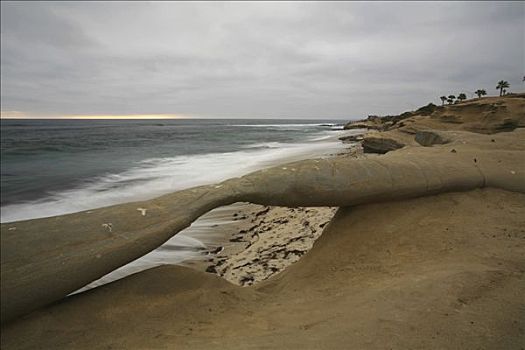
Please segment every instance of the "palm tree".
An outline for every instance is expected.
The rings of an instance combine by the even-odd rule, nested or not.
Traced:
[[[483,89],[479,89],[475,91],[475,94],[478,95],[478,98],[482,98],[480,97],[483,96],[487,94],[485,90]]]
[[[448,104],[452,104],[453,103],[455,98],[456,98],[455,95],[449,95],[447,100]]]
[[[511,87],[510,86],[510,84],[506,81],[502,80],[498,82],[496,89],[499,89],[500,91],[500,96],[504,95],[503,94],[503,89]]]
[[[460,102],[467,99],[467,97],[465,93],[460,93],[457,98]]]
[[[441,96],[440,98],[442,102],[442,107],[444,104],[446,100],[447,102],[447,97],[445,96]]]

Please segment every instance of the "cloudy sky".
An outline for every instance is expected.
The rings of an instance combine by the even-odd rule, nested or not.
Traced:
[[[501,78],[510,82],[512,91],[524,91],[522,78],[525,73],[525,2],[420,2],[373,2],[275,2],[271,3],[165,2],[1,2],[1,108],[3,117],[40,117],[157,115],[216,118],[355,118],[373,114],[396,113],[413,109],[429,102],[439,103],[438,97],[444,94],[466,92],[469,97],[476,88],[485,88],[489,94],[496,94],[495,85]]]

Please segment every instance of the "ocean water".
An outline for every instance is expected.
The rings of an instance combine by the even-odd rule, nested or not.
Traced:
[[[212,183],[243,174],[289,159],[298,159],[321,155],[342,146],[333,136],[343,121],[309,120],[138,120],[7,120],[3,119],[1,125],[1,221],[5,222],[58,215],[137,200],[148,199],[170,192],[194,186]]]

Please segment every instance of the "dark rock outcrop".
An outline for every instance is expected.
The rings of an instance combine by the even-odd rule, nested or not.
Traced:
[[[415,141],[419,143],[421,145],[426,147],[431,146],[435,144],[443,144],[448,143],[448,140],[443,137],[439,132],[433,131],[417,131],[415,137]]]
[[[338,138],[344,143],[350,143],[359,142],[363,140],[363,136],[361,135],[348,135],[350,136],[345,136]]]
[[[365,136],[365,137],[362,143],[363,151],[365,153],[373,153],[384,154],[391,151],[404,147],[405,145],[393,139],[382,137],[377,137]]]
[[[405,112],[398,115],[389,115],[383,116],[369,115],[366,120],[362,120],[354,122],[347,123],[344,127],[344,129],[352,129],[363,128],[382,131],[388,130],[392,128],[402,126],[397,123],[403,120],[415,116],[427,116],[431,115],[436,111],[440,110],[444,107],[438,107],[432,103],[431,103],[414,111]]]
[[[442,109],[442,107],[439,107],[432,103],[429,103],[429,104],[418,109],[413,113],[415,115],[428,116],[432,114],[436,111]]]
[[[380,124],[376,125],[377,124],[366,122],[351,122],[346,124],[343,128],[344,130],[359,129],[365,129],[380,130],[384,127]]]
[[[497,132],[512,131],[520,126],[519,122],[517,120],[511,119],[510,118],[502,121],[501,124],[495,126],[495,128]]]

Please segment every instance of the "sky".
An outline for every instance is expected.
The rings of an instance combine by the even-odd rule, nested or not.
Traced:
[[[82,117],[269,118],[357,119],[372,114],[379,115],[394,114],[413,109],[431,102],[440,103],[439,96],[465,92],[469,98],[476,89],[483,88],[491,95],[498,94],[495,88],[499,79],[510,82],[510,91],[524,91],[525,59],[525,2],[194,2],[11,2],[1,1],[1,117],[34,118]]]

